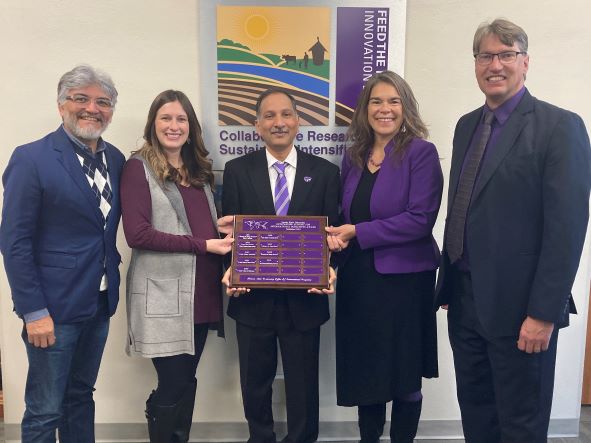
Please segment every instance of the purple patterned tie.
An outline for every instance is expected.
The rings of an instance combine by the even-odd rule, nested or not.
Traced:
[[[278,175],[276,180],[275,189],[275,207],[276,215],[283,216],[287,214],[289,206],[290,201],[289,196],[288,185],[287,180],[285,176],[285,168],[287,165],[287,163],[276,162],[273,165]]]
[[[480,136],[472,151],[469,152],[461,173],[457,187],[456,194],[448,219],[447,228],[446,243],[445,247],[451,264],[457,261],[463,256],[465,230],[468,210],[481,161],[491,134],[493,121],[495,117],[493,111],[486,111],[484,115],[484,119]]]

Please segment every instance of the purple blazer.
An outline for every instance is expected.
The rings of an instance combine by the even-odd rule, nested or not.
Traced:
[[[374,248],[374,268],[380,273],[406,273],[433,270],[438,267],[440,254],[437,244],[432,235],[432,229],[436,220],[440,206],[443,186],[443,177],[438,154],[434,144],[415,137],[409,144],[403,155],[397,154],[392,159],[393,141],[385,147],[386,156],[376,180],[370,199],[371,221],[356,224],[357,241],[362,249]],[[343,158],[341,173],[343,194],[342,206],[345,223],[351,223],[350,213],[351,203],[363,172],[353,163],[346,153]]]

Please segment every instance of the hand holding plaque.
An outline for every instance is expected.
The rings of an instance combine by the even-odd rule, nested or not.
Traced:
[[[332,266],[329,266],[329,287],[320,289],[318,288],[310,288],[307,292],[312,294],[325,295],[331,295],[335,293],[335,288],[334,284],[336,281],[336,273]]]
[[[232,288],[306,288],[331,289],[329,278],[329,256],[325,229],[328,218],[319,216],[260,216],[236,215],[234,221],[234,237],[231,273],[229,280]]]

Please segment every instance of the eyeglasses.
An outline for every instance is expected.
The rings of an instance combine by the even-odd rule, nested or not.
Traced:
[[[88,104],[93,100],[95,104],[99,109],[105,110],[109,110],[113,108],[113,104],[111,100],[106,98],[94,98],[96,99],[91,98],[86,95],[82,94],[76,94],[72,96],[66,96],[65,99],[71,101],[77,105],[84,106]]]
[[[491,64],[495,56],[497,56],[500,62],[505,65],[514,63],[517,59],[517,55],[521,54],[525,55],[528,52],[508,51],[497,53],[480,53],[474,55],[476,63],[482,66],[486,66]]]

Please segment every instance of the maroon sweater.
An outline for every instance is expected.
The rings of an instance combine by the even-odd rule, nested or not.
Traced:
[[[183,200],[192,235],[176,235],[155,230],[151,223],[151,199],[149,187],[145,175],[143,163],[137,159],[131,159],[126,164],[123,171],[120,186],[123,228],[128,245],[133,248],[165,252],[193,252],[196,256],[194,319],[194,323],[214,323],[222,320],[222,305],[221,281],[222,256],[206,252],[206,239],[219,238],[213,224],[206,196],[202,189],[177,185]]]

